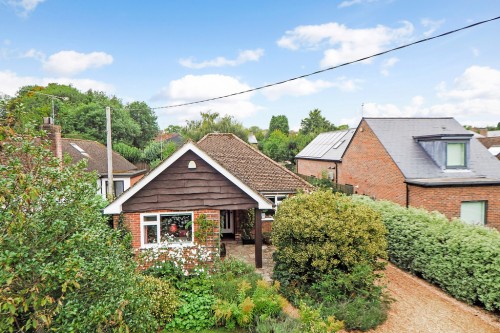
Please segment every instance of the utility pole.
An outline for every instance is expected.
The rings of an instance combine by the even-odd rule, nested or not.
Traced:
[[[110,201],[114,198],[114,189],[113,174],[112,151],[111,127],[111,111],[110,107],[106,107],[106,117],[107,139],[107,161],[108,177],[108,181],[107,196]]]

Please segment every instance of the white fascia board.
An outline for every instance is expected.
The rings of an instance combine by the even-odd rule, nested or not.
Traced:
[[[125,192],[106,207],[103,211],[104,214],[120,214],[122,211],[122,204],[124,203],[145,186],[159,175],[188,151],[190,150],[201,158],[243,191],[258,203],[258,209],[272,209],[272,204],[264,197],[249,187],[214,160],[207,154],[192,143],[188,142],[148,174],[137,182],[135,185]]]

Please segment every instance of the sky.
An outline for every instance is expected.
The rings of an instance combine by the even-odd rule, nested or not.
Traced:
[[[82,91],[91,89],[117,96],[125,102],[144,101],[152,107],[163,107],[211,98],[259,87],[328,68],[481,21],[500,16],[500,0],[420,0],[271,0],[168,0],[135,1],[59,0],[0,0],[0,93],[12,96],[24,85],[56,83],[70,84]],[[247,127],[256,126],[267,128],[272,115],[287,115],[291,129],[297,130],[310,110],[317,109],[332,123],[356,126],[361,117],[455,117],[460,123],[475,126],[497,125],[500,119],[500,19],[454,34],[367,60],[273,87],[210,102],[180,107],[155,109],[160,127],[185,124],[186,120],[200,119],[200,113],[209,111],[233,116]]]

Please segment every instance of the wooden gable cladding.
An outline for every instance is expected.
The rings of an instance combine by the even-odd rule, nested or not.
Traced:
[[[258,203],[192,151],[187,152],[144,187],[123,203],[122,208],[123,212],[137,212],[164,209],[178,210],[209,209],[229,210],[256,208]],[[197,166],[193,169],[187,168],[190,161],[194,161]]]

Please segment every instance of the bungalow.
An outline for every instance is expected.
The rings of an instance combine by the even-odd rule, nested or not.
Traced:
[[[98,192],[104,197],[106,197],[106,190],[108,181],[107,172],[107,147],[97,141],[79,139],[61,138],[61,126],[52,124],[50,118],[46,118],[41,128],[47,132],[48,138],[51,142],[51,149],[54,153],[56,157],[62,158],[64,153],[72,157],[72,161],[76,163],[83,159],[87,160],[87,170],[97,172],[99,176],[98,183]],[[118,153],[113,152],[112,156],[113,160],[113,182],[115,196],[119,195],[135,184],[138,180],[144,176],[146,170],[141,170],[131,163]]]
[[[120,219],[133,235],[132,245],[136,250],[155,246],[166,238],[170,239],[170,245],[180,244],[189,246],[199,242],[197,231],[201,229],[199,218],[210,220],[214,228],[205,245],[216,249],[221,234],[236,236],[241,233],[241,224],[249,217],[248,210],[255,209],[254,219],[255,227],[256,267],[262,267],[261,247],[262,243],[262,220],[272,221],[272,212],[284,198],[295,193],[299,190],[308,190],[312,187],[299,177],[232,134],[208,134],[197,143],[189,142],[185,144],[127,191],[113,201],[104,209],[104,213],[112,215],[116,225]]]
[[[500,229],[500,162],[479,142],[453,118],[363,118],[360,123],[343,157],[342,175],[338,182],[346,183],[354,185],[358,193],[368,195],[378,199],[387,199],[406,206],[422,207],[431,211],[438,211],[450,218],[460,218],[467,223],[486,225]]]

